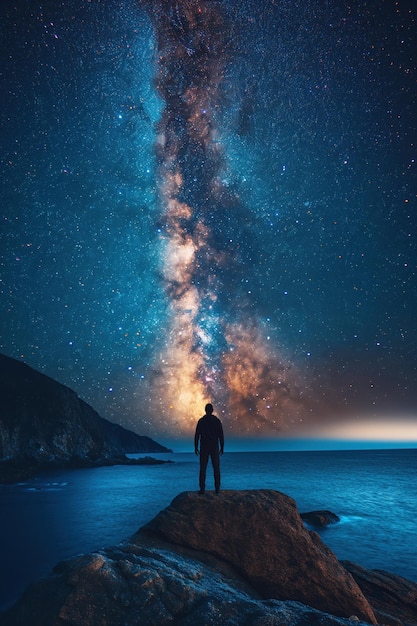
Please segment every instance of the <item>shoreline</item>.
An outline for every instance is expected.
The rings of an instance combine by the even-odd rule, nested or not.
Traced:
[[[21,460],[0,461],[0,484],[14,484],[34,478],[38,473],[58,469],[88,469],[121,465],[133,466],[150,465],[159,465],[167,463],[173,463],[172,460],[155,459],[154,457],[148,456],[137,458],[138,459],[125,456],[95,459],[72,458],[67,460],[47,461],[37,461],[33,459]],[[163,453],[168,454],[169,452]]]

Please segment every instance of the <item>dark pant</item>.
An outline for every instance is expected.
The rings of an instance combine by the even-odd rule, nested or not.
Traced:
[[[214,483],[216,491],[220,488],[220,456],[218,450],[210,450],[200,449],[200,464],[199,485],[201,490],[205,489],[206,473],[207,465],[210,456],[212,464],[214,475]]]

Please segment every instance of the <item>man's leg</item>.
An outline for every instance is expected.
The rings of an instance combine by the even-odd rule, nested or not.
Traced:
[[[214,476],[214,483],[216,492],[220,491],[220,459],[219,450],[211,452],[211,459],[213,468]]]
[[[205,488],[206,472],[208,461],[209,455],[207,451],[203,450],[200,449],[200,465],[199,482],[200,492],[204,492]]]

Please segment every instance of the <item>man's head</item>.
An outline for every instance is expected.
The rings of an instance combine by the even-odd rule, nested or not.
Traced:
[[[211,415],[213,412],[213,408],[212,404],[206,404],[205,409],[206,414]]]

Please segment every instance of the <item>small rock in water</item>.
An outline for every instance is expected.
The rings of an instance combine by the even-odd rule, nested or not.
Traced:
[[[319,510],[305,513],[301,513],[302,520],[312,526],[319,527],[324,527],[339,522],[340,518],[335,514],[327,510]]]

